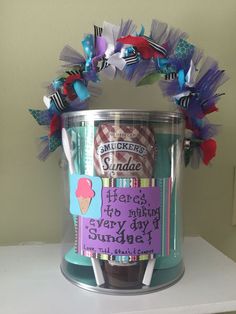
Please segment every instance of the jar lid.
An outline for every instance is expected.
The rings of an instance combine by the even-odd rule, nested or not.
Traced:
[[[134,121],[140,120],[153,122],[170,123],[180,123],[184,120],[184,115],[179,112],[157,111],[148,111],[128,109],[104,109],[100,110],[87,110],[75,111],[62,114],[62,123],[64,124],[83,121],[104,121],[104,120],[108,121],[125,120],[125,121],[130,120]]]

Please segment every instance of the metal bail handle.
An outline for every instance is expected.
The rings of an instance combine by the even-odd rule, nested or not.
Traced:
[[[187,151],[191,149],[191,145],[192,143],[191,139],[187,138],[185,138],[184,141],[184,146],[183,144],[184,151]]]
[[[194,144],[191,139],[187,138],[185,138],[184,141],[183,145],[184,155],[184,161],[185,167],[190,163],[191,155],[192,157],[193,148]]]
[[[195,139],[185,138],[184,141],[183,146],[184,154],[184,158],[185,166],[187,166],[190,162],[191,158],[193,154],[194,149],[200,146],[203,141],[204,140]]]
[[[187,151],[193,149],[195,147],[199,146],[203,141],[204,140],[196,139],[184,138],[184,146],[183,144],[184,151]]]

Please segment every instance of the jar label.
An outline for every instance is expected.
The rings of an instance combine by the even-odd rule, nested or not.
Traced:
[[[115,125],[112,123],[103,123],[99,125],[96,133],[94,143],[95,148],[94,151],[94,162],[96,174],[103,177],[151,177],[153,172],[155,153],[155,140],[153,132],[150,127],[143,125],[134,125],[130,124],[120,125]]]
[[[102,188],[100,193],[97,177],[93,177],[73,175],[74,181],[77,176],[78,185],[71,189],[71,193],[76,195],[81,198],[83,193],[79,183],[80,181],[86,191],[86,196],[90,199],[89,203],[77,202],[78,210],[76,211],[71,202],[71,213],[76,216],[76,240],[75,246],[76,252],[83,255],[102,259],[117,260],[141,260],[152,258],[155,254],[165,255],[169,255],[170,227],[170,202],[171,182],[170,178],[163,179],[133,178],[102,178]],[[101,202],[97,202],[100,196]]]

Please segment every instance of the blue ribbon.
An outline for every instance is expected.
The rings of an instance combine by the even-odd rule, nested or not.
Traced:
[[[159,69],[163,69],[167,65],[169,64],[169,60],[165,58],[157,58],[156,61],[156,63]]]
[[[58,80],[54,80],[52,83],[52,85],[55,90],[59,90],[63,84],[63,81],[60,79],[56,79]]]
[[[86,60],[85,67],[85,71],[93,70],[92,69],[92,59],[94,52],[95,47],[94,46],[94,39],[92,34],[88,34],[82,41],[82,45],[85,53],[87,57]]]
[[[136,35],[138,36],[144,36],[145,30],[144,26],[142,25],[141,24],[141,29],[139,33],[139,34]]]
[[[73,87],[75,92],[81,101],[85,101],[86,99],[90,97],[90,95],[87,88],[82,82],[77,80],[73,83]]]
[[[182,69],[178,71],[178,80],[181,90],[184,86],[185,82],[185,74],[183,69]]]

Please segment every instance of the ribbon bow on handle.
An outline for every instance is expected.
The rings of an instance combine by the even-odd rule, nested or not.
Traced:
[[[119,27],[110,23],[104,22],[103,28],[99,28],[95,26],[95,32],[94,36],[91,34],[87,35],[82,42],[83,47],[86,55],[86,59],[85,70],[88,73],[94,73],[102,71],[110,79],[114,79],[116,73],[116,69],[122,70],[126,64],[123,58],[121,52],[115,52],[116,41],[119,31]]]
[[[223,94],[217,94],[216,91],[218,87],[224,83],[228,79],[225,75],[224,71],[218,69],[218,65],[216,61],[208,57],[203,64],[200,72],[196,75],[196,67],[191,61],[190,67],[185,78],[186,82],[185,83],[184,91],[179,94],[175,95],[176,102],[181,108],[186,110],[189,117],[197,119],[202,119],[208,114],[218,110],[216,106],[216,102]]]
[[[104,59],[105,63],[103,63],[103,68],[98,69],[103,71],[103,73],[110,79],[114,79],[117,69],[121,70],[121,72],[124,68],[126,64],[125,60],[123,58],[123,53],[120,51],[116,51],[117,40],[120,28],[117,26],[107,22],[103,22],[102,38],[106,41],[107,47],[106,45],[106,49],[104,52]]]
[[[127,36],[122,38],[118,38],[117,41],[123,44],[127,44],[131,45],[135,47],[142,57],[144,59],[159,58],[159,57],[163,58],[167,53],[166,47],[159,45],[149,38],[145,36],[133,36],[129,35]]]

